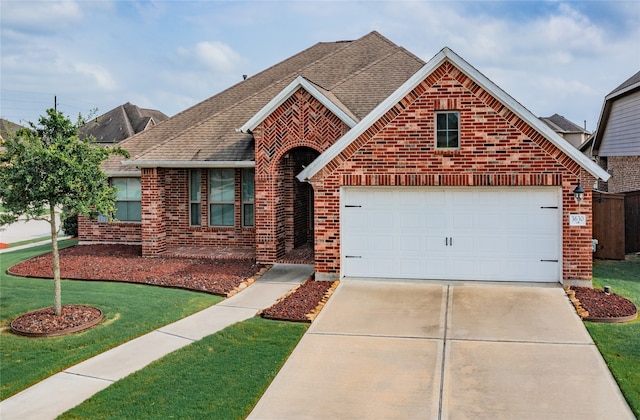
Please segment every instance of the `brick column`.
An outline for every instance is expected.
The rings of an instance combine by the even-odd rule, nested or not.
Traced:
[[[163,170],[158,168],[143,168],[141,172],[141,178],[142,196],[141,200],[142,212],[142,227],[141,231],[142,241],[142,255],[148,257],[157,256],[166,250],[166,234],[164,204]]]

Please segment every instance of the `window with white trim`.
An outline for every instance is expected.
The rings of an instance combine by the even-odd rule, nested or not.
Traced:
[[[192,169],[189,173],[189,218],[191,226],[201,226],[201,169]]]
[[[255,172],[253,168],[244,168],[242,171],[242,187],[241,185],[242,193],[241,192],[242,200],[242,219],[244,227],[253,227],[255,223],[254,190],[255,180],[254,182]]]
[[[234,226],[234,219],[235,207],[234,203],[235,169],[211,169],[209,172],[209,226]]]
[[[112,178],[112,186],[117,187],[116,210],[115,218],[120,221],[141,221],[141,183],[140,178]]]
[[[459,112],[455,111],[439,111],[435,113],[436,125],[436,149],[455,149],[459,147]]]

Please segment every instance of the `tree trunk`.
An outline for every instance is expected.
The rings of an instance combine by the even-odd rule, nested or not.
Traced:
[[[61,290],[60,267],[60,263],[57,239],[58,233],[56,225],[55,212],[54,204],[50,204],[50,221],[52,245],[53,264],[54,286],[54,311],[56,316],[60,316],[62,307],[61,300]]]

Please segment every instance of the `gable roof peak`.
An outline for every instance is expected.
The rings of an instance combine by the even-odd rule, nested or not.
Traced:
[[[405,97],[417,86],[442,65],[445,61],[449,62],[478,85],[497,99],[521,119],[532,127],[577,163],[597,178],[607,181],[610,175],[561,137],[526,108],[448,47],[444,47],[430,60],[386,99],[376,107],[348,132],[330,147],[300,173],[297,177],[302,182],[309,180],[318,173],[330,162],[377,121],[388,111]]]
[[[348,110],[344,105],[339,102],[335,96],[332,98],[320,90],[328,91],[319,85],[302,76],[297,76],[294,80],[277,95],[273,98],[248,121],[235,131],[249,134],[266,118],[295,93],[298,89],[302,88],[310,94],[327,108],[335,115],[351,128],[356,124],[356,119]]]

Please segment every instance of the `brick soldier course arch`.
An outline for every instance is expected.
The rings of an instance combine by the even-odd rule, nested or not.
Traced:
[[[299,89],[269,116],[253,131],[256,147],[255,199],[256,203],[256,259],[261,262],[274,262],[296,247],[308,242],[311,231],[308,220],[313,194],[312,188],[294,178],[298,173],[346,132],[349,127],[304,89]]]

